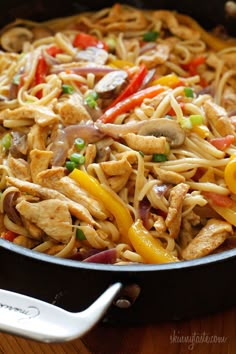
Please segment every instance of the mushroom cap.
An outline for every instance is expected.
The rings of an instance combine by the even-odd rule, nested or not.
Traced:
[[[9,52],[19,52],[23,49],[23,44],[28,41],[32,41],[33,37],[33,33],[29,30],[27,28],[21,27],[15,27],[8,30],[2,34],[1,39],[1,45],[3,49]]]
[[[127,72],[123,70],[118,70],[108,73],[96,84],[95,89],[95,90],[101,98],[110,98],[120,92],[127,82],[128,76]]]
[[[165,118],[161,118],[159,119],[151,119],[147,121],[142,125],[138,131],[138,134],[141,135],[147,136],[148,135],[159,137],[164,136],[162,137],[166,137],[167,140],[170,144],[170,146],[175,147],[181,146],[184,142],[185,138],[185,132],[180,126],[177,121],[171,119]]]

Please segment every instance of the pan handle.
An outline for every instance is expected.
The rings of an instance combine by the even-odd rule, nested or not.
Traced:
[[[112,285],[91,305],[84,311],[77,313],[72,313],[50,304],[34,298],[5,290],[0,289],[0,331],[39,341],[48,343],[65,342],[82,336],[90,330],[99,322],[122,288],[122,284],[118,282]]]

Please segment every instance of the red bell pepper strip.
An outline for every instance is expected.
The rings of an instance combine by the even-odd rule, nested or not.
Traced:
[[[4,232],[1,237],[8,241],[13,242],[13,241],[18,235],[14,232],[9,230],[5,232]]]
[[[190,76],[192,76],[197,75],[198,71],[197,73],[198,66],[204,64],[206,60],[206,57],[204,56],[199,56],[193,59],[188,63],[187,64],[183,64],[182,67],[183,69],[189,72]]]
[[[104,114],[98,119],[104,123],[113,122],[118,115],[125,113],[131,110],[136,107],[141,105],[141,104],[145,98],[152,98],[156,96],[165,90],[165,88],[159,85],[155,86],[152,86],[135,93],[122,101],[118,103],[113,107],[112,107],[108,109],[104,112]]]
[[[233,135],[228,135],[224,137],[210,139],[209,141],[213,146],[222,151],[226,150],[233,142],[234,144],[235,138]]]
[[[211,203],[214,205],[226,208],[228,208],[232,207],[233,203],[234,203],[232,199],[228,196],[219,194],[220,193],[210,192],[203,192],[203,194],[209,201],[211,205]]]
[[[106,42],[102,41],[97,38],[93,36],[83,32],[79,32],[75,37],[73,42],[73,46],[76,47],[80,47],[81,49],[85,49],[88,47],[96,47],[101,49],[108,50],[108,45]]]
[[[147,69],[145,65],[141,65],[139,71],[136,73],[131,81],[121,94],[115,99],[109,107],[108,109],[109,109],[114,106],[119,102],[120,102],[138,91],[142,84],[145,77],[147,73]]]
[[[44,57],[40,55],[36,69],[35,76],[35,84],[37,85],[45,82],[46,74],[47,76],[48,67],[47,63]],[[42,96],[42,90],[40,90],[39,92],[38,90],[37,97],[40,99]]]
[[[64,51],[60,48],[54,45],[49,47],[46,49],[46,51],[47,53],[53,57],[54,57],[58,54],[64,53],[62,52]]]

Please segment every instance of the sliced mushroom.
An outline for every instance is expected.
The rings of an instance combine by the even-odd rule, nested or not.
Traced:
[[[3,49],[9,52],[18,52],[22,51],[24,43],[27,42],[31,42],[33,38],[33,33],[29,30],[23,27],[14,27],[2,34],[1,39],[1,45]]]
[[[39,39],[51,36],[53,35],[53,31],[49,28],[44,26],[37,26],[32,29],[32,34],[33,32],[34,39]]]
[[[79,61],[83,60],[81,61],[93,62],[97,64],[104,65],[106,62],[108,58],[108,53],[104,50],[99,48],[93,47],[89,47],[85,49],[87,50],[82,50],[77,53],[75,59]]]
[[[95,86],[95,91],[98,93],[99,97],[107,99],[113,97],[119,93],[126,84],[127,82],[128,75],[126,71],[122,70],[116,70],[118,71],[111,72],[105,75]]]
[[[165,137],[172,147],[176,147],[180,146],[184,143],[185,137],[185,132],[175,120],[173,120],[166,118],[161,118],[161,119],[153,121],[151,119],[144,124],[138,131],[139,136],[140,135],[149,136],[161,137],[161,136]]]

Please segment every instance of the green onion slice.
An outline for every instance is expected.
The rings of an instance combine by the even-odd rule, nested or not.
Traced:
[[[85,234],[84,233],[81,229],[77,229],[76,232],[76,238],[81,241],[86,240]]]
[[[1,142],[4,149],[8,150],[11,147],[12,137],[10,133],[8,133],[4,135]]]
[[[78,167],[78,163],[77,165],[75,162],[71,161],[66,161],[66,164],[65,165],[68,171],[72,172],[74,169],[74,168]]]
[[[63,84],[62,87],[62,89],[63,93],[68,94],[72,94],[74,93],[74,89],[73,86],[67,84]]]
[[[81,150],[82,149],[85,147],[85,142],[81,137],[80,139],[79,137],[75,139],[74,143],[77,149]]]
[[[195,97],[194,96],[194,93],[192,88],[188,87],[185,87],[184,90],[185,96],[191,98]]]
[[[150,42],[155,41],[159,36],[159,32],[155,31],[150,31],[143,34],[143,41]]]
[[[79,153],[73,153],[70,157],[70,161],[74,162],[76,164],[80,165],[84,164],[85,160],[85,156]]]
[[[165,154],[159,154],[155,153],[157,154],[153,154],[152,159],[153,162],[162,162],[167,161],[167,155]]]

